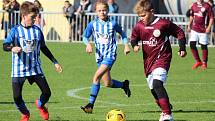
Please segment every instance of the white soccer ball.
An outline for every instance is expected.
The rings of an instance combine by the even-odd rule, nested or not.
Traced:
[[[112,109],[114,110],[109,111],[106,116],[106,121],[126,121],[126,116],[125,115],[121,110],[117,109]]]

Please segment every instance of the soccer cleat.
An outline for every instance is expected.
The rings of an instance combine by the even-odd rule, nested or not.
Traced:
[[[206,70],[207,68],[207,63],[205,63],[203,62],[202,66],[202,70]]]
[[[160,117],[159,121],[174,121],[172,114],[167,114],[162,112],[160,115]]]
[[[123,83],[123,89],[127,97],[130,97],[131,96],[131,92],[129,86],[129,80],[125,80]]]
[[[22,114],[22,116],[20,120],[21,121],[29,121],[30,115],[31,114]]]
[[[85,106],[81,106],[80,108],[86,113],[92,113],[93,111],[93,107],[94,105],[90,103],[89,103]]]
[[[200,66],[202,66],[202,62],[196,62],[192,67],[192,69],[196,69]]]
[[[44,106],[40,107],[38,104],[38,101],[40,100],[36,100],[35,103],[36,106],[40,113],[40,117],[41,116],[43,120],[48,120],[49,118],[49,114],[48,109]]]

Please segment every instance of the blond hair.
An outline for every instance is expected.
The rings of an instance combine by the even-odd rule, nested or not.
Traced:
[[[153,9],[154,9],[152,4],[150,0],[139,0],[136,4],[133,10],[135,13],[140,14],[145,11],[149,11]]]
[[[104,0],[97,0],[94,7],[96,11],[96,7],[99,5],[104,5],[107,10],[109,11],[109,7],[107,2]]]

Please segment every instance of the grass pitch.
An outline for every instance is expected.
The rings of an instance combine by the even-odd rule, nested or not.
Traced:
[[[126,114],[127,121],[158,121],[160,112],[151,95],[147,86],[143,70],[142,53],[134,54],[132,51],[127,57],[123,53],[123,48],[120,44],[118,51],[118,58],[111,71],[112,78],[120,80],[129,79],[131,83],[131,88],[132,94],[130,98],[126,97],[121,89],[114,89],[102,87],[99,94],[95,105],[93,114],[85,114],[80,110],[80,106],[87,104],[90,91],[92,77],[96,69],[97,69],[95,61],[94,54],[88,55],[85,51],[85,44],[63,43],[47,43],[47,45],[63,67],[64,71],[62,74],[57,74],[54,69],[54,65],[42,54],[41,55],[42,67],[49,84],[52,91],[52,95],[49,101],[48,106],[50,114],[50,121],[105,121],[106,113],[112,109],[119,108]],[[191,68],[194,62],[189,49],[187,47],[188,55],[184,60],[177,56],[177,47],[173,47],[173,57],[171,66],[168,77],[166,88],[169,94],[170,100],[174,107],[173,109],[173,113],[175,121],[215,121],[215,80],[214,76],[215,72],[215,48],[209,48],[209,58],[208,69],[205,71],[201,71],[201,69],[193,70]],[[11,54],[6,52],[5,53],[1,48],[0,53],[0,121],[16,121],[20,118],[20,114],[16,109],[12,97],[11,80],[10,76],[11,66]],[[31,113],[30,121],[40,121],[41,119],[38,112],[33,102],[40,96],[40,90],[35,84],[31,86],[26,80],[26,82],[23,88],[23,97]],[[1,46],[2,48],[2,42],[0,42]]]

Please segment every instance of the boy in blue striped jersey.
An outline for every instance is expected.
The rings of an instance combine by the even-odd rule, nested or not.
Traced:
[[[117,47],[116,32],[118,32],[122,37],[123,44],[125,45],[124,50],[125,55],[127,55],[130,51],[129,47],[127,43],[128,41],[127,37],[125,33],[122,29],[116,22],[115,20],[111,20],[108,16],[108,8],[109,8],[107,3],[102,1],[98,1],[95,5],[96,11],[98,17],[94,20],[90,22],[85,30],[83,37],[83,41],[86,45],[86,52],[88,53],[92,53],[93,49],[89,41],[90,36],[93,34],[96,51],[95,55],[98,68],[94,75],[93,79],[93,83],[91,89],[91,93],[89,99],[89,103],[85,106],[81,106],[81,109],[86,113],[92,113],[95,101],[100,89],[100,82],[101,78],[104,82],[105,87],[118,88],[122,88],[127,96],[130,97],[131,93],[129,87],[129,81],[125,79],[124,83],[117,80],[112,79],[110,73],[111,68],[114,63],[116,59],[117,51]]]
[[[22,97],[22,91],[23,85],[26,79],[28,80],[30,84],[36,83],[40,89],[42,93],[40,96],[40,98],[35,101],[36,106],[39,111],[41,116],[44,120],[48,120],[49,114],[47,108],[44,106],[48,101],[51,95],[51,92],[49,86],[43,73],[41,67],[40,54],[40,50],[52,61],[54,65],[57,72],[62,72],[62,68],[61,66],[54,57],[50,51],[47,47],[45,43],[43,34],[40,28],[34,25],[35,19],[39,11],[37,7],[31,2],[25,1],[21,6],[20,11],[22,20],[20,24],[12,28],[8,36],[5,40],[3,44],[3,49],[6,51],[12,51],[12,73],[11,75],[12,79],[13,97],[17,108],[22,114],[20,121],[28,121],[30,117],[30,113],[26,106],[24,101]]]

